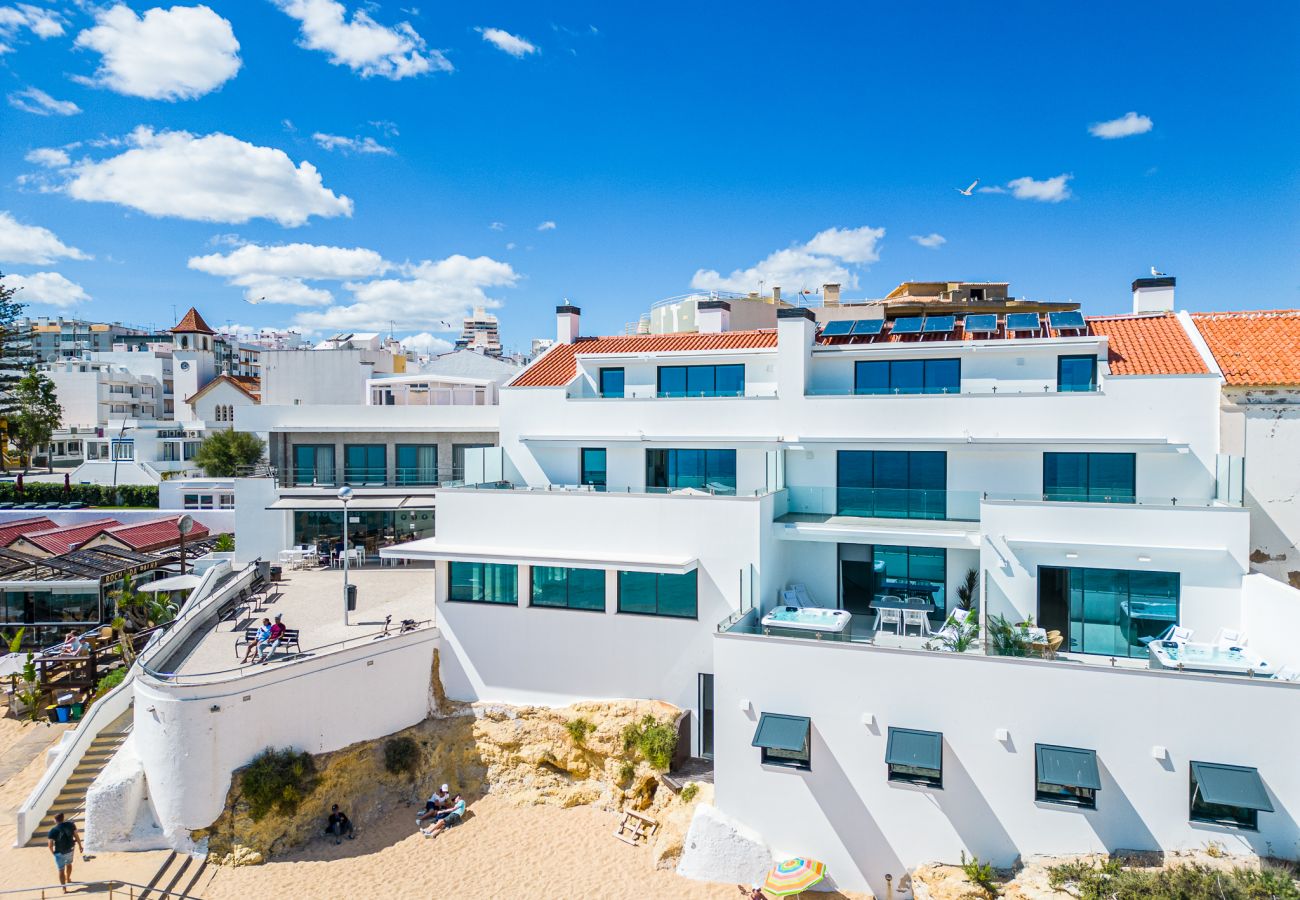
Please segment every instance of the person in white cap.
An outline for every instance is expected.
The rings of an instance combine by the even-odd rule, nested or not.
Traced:
[[[416,818],[416,826],[422,826],[426,820],[449,806],[451,802],[449,784],[442,784],[439,790],[435,791],[426,803],[424,811]]]

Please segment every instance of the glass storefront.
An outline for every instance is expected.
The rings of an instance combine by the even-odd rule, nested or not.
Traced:
[[[349,546],[364,547],[367,554],[375,554],[380,548],[434,536],[435,513],[431,508],[393,511],[350,511]],[[341,549],[343,532],[343,510],[323,511],[294,511],[293,516],[293,544],[317,545],[320,553]]]

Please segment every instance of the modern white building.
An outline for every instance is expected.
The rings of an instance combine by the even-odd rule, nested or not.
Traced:
[[[500,444],[464,485],[439,488],[437,535],[386,549],[381,555],[433,561],[444,687],[454,699],[556,704],[591,698],[660,698],[694,711],[693,752],[714,758],[718,808],[761,834],[775,851],[825,859],[840,887],[884,889],[884,876],[965,850],[1004,866],[1020,855],[1126,848],[1175,849],[1225,841],[1231,849],[1292,854],[1299,843],[1300,774],[1291,757],[1300,700],[1294,612],[1300,593],[1251,571],[1251,513],[1243,504],[1240,457],[1221,453],[1220,376],[1189,318],[1172,312],[1172,286],[1135,284],[1134,314],[1086,318],[1077,312],[939,313],[818,320],[810,309],[779,308],[774,329],[730,330],[728,300],[696,303],[697,333],[581,339],[577,306],[557,308],[557,344],[500,391]],[[980,639],[960,648],[942,636],[966,581],[972,581]]]

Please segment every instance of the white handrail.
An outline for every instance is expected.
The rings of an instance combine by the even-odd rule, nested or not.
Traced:
[[[68,739],[66,734],[57,761],[49,767],[16,814],[15,847],[22,847],[29,840],[92,743],[103,730],[131,707],[134,696],[134,680],[141,667],[133,664],[122,682],[94,703]],[[223,602],[229,594],[251,583],[257,569],[253,564],[218,589],[217,584],[231,572],[230,564],[223,561],[208,570],[179,617],[166,630],[156,633],[137,658],[137,662],[155,657],[174,648],[194,631],[195,625],[206,623],[206,613]]]

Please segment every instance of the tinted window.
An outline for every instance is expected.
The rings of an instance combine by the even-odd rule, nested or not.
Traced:
[[[607,486],[606,450],[602,448],[584,448],[580,450],[581,458],[580,484],[603,489]]]
[[[618,576],[619,611],[672,617],[693,618],[697,616],[697,575],[695,571],[683,574],[662,574],[619,571]]]
[[[1083,392],[1096,390],[1096,357],[1090,356],[1063,356],[1058,359],[1058,390],[1062,392]]]
[[[960,359],[953,359],[869,361],[860,361],[855,364],[855,393],[868,394],[960,393]]]
[[[1135,502],[1135,455],[1130,453],[1045,453],[1043,461],[1044,471],[1044,499],[1074,502]]]
[[[599,392],[601,397],[624,397],[624,388],[625,374],[623,368],[601,368],[599,372]]]

